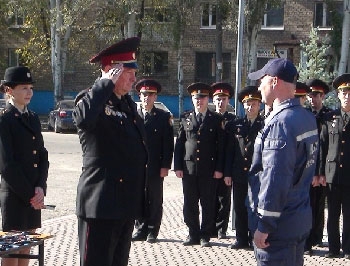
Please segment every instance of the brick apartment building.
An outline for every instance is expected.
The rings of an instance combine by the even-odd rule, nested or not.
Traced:
[[[322,35],[328,33],[332,30],[329,19],[329,12],[325,1],[299,0],[285,0],[282,8],[267,11],[262,22],[261,30],[258,35],[257,42],[257,68],[261,67],[271,58],[277,56],[272,52],[275,45],[281,57],[289,58],[297,65],[303,58],[300,47],[300,40],[307,40],[312,26],[319,28]],[[186,29],[183,48],[184,62],[184,87],[193,82],[200,81],[210,83],[215,82],[216,23],[215,8],[216,0],[199,1],[200,8],[195,9],[199,11],[193,13],[192,19]],[[178,76],[177,53],[174,49],[171,41],[160,41],[156,34],[146,32],[142,34],[140,68],[139,77],[146,76],[156,79],[163,85],[162,95],[178,95]],[[0,65],[0,76],[3,76],[6,67],[18,64],[18,55],[14,52],[25,42],[25,37],[14,33],[20,26],[20,22],[10,29],[8,34],[2,34],[0,42],[0,55],[6,62]],[[63,90],[76,92],[91,85],[96,76],[96,66],[88,66],[87,62],[88,58],[83,58],[84,64],[73,69],[69,69],[65,75]],[[233,32],[223,30],[222,50],[223,54],[223,81],[235,83],[235,71],[237,35]],[[45,77],[38,81],[35,87],[39,90],[50,90],[49,81],[52,77]],[[339,12],[343,12],[343,0],[333,0]],[[99,50],[92,47],[91,56]],[[245,80],[246,71],[242,71],[242,79]]]

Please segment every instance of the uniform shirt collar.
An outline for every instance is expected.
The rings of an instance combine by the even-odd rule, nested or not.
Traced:
[[[25,108],[23,110],[18,108],[15,104],[12,98],[10,98],[8,102],[18,110],[21,114],[26,113],[28,113],[28,109],[26,105]]]
[[[341,111],[341,116],[343,117],[345,113],[349,116],[350,119],[350,112],[346,112],[342,110]]]
[[[205,112],[201,112],[203,118],[206,117],[207,109]],[[195,111],[196,116],[199,114],[197,113],[201,113],[199,111]]]
[[[293,106],[300,105],[300,101],[299,98],[292,98],[284,101],[273,107],[273,109],[270,114],[265,120],[265,125],[269,123],[275,115],[284,109],[288,108]]]

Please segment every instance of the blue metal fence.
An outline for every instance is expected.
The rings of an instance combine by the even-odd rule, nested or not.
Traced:
[[[39,115],[47,115],[54,107],[54,95],[52,91],[34,91],[34,94],[30,104],[28,107]],[[158,95],[157,101],[163,102],[173,114],[175,118],[179,117],[179,101],[178,96],[174,96]],[[188,97],[184,97],[184,111],[193,109],[191,98],[187,96]],[[76,96],[77,92],[65,92],[65,98],[72,98],[72,99]],[[139,100],[137,95],[135,95],[134,98],[135,102]],[[234,102],[231,98],[230,102],[233,106]]]

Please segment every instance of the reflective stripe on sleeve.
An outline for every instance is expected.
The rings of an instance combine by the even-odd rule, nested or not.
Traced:
[[[309,131],[302,134],[296,137],[297,141],[301,141],[312,136],[316,136],[318,135],[318,131],[316,128],[315,130]]]
[[[280,217],[281,213],[282,212],[274,212],[265,210],[258,208],[257,211],[260,215],[264,216],[273,217]]]

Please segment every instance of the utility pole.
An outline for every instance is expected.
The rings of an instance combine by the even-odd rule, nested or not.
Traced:
[[[243,59],[242,52],[243,54],[243,37],[244,19],[244,15],[245,1],[243,0],[239,0],[239,6],[238,27],[237,45],[236,66],[236,74],[235,93],[235,97],[234,101],[235,107],[235,114],[238,115],[240,114],[239,106],[237,96],[238,96],[238,92],[241,88],[242,61]]]
[[[222,50],[222,18],[220,0],[217,0],[216,13],[216,61],[216,82],[221,82],[222,80],[223,69]]]

